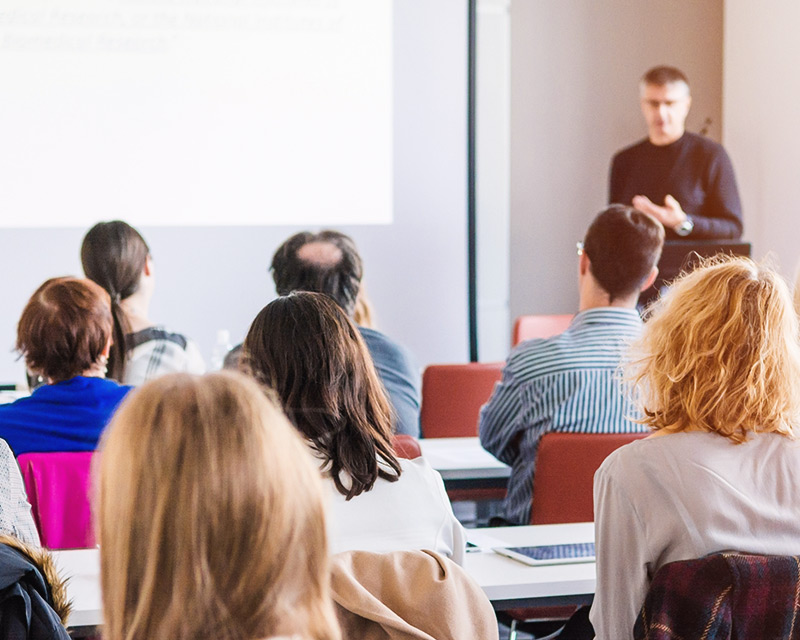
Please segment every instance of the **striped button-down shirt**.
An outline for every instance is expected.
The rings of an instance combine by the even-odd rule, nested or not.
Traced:
[[[644,427],[631,421],[629,417],[637,415],[634,407],[621,393],[618,369],[622,355],[628,343],[639,335],[643,323],[635,309],[605,307],[586,310],[577,314],[566,332],[551,338],[526,341],[513,350],[504,368],[502,381],[496,385],[491,400],[481,409],[479,433],[482,446],[512,468],[504,508],[506,520],[521,524],[529,523],[535,459],[540,438],[547,432],[593,432],[602,433],[644,431]]]

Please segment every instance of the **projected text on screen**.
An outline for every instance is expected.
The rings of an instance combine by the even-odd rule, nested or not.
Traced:
[[[387,224],[393,220],[392,0],[7,0],[0,6],[0,141],[0,225],[22,227],[87,227],[99,220],[122,218],[136,225],[304,225]]]

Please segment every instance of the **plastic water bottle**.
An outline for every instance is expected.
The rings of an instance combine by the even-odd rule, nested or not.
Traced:
[[[230,341],[230,332],[226,329],[221,329],[217,331],[217,335],[215,345],[212,351],[211,360],[210,359],[211,370],[218,370],[222,369],[225,357],[232,348],[232,345]]]

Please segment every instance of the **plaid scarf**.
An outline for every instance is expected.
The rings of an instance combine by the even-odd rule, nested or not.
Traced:
[[[700,559],[674,562],[665,565],[656,573],[634,628],[634,640],[800,640],[800,556],[764,556],[724,553],[710,555]]]

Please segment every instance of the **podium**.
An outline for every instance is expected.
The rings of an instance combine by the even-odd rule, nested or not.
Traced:
[[[644,308],[658,297],[659,293],[668,287],[669,283],[684,271],[689,271],[696,267],[702,258],[712,257],[720,253],[737,256],[750,257],[752,247],[750,243],[737,240],[682,240],[665,242],[661,257],[658,265],[659,273],[654,285],[643,292],[639,298],[639,307]]]

